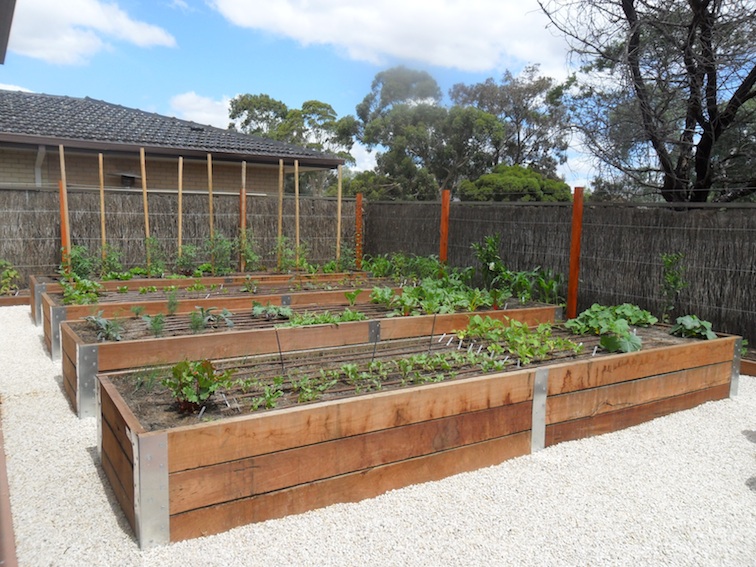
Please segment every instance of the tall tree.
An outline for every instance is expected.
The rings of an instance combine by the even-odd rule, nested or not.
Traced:
[[[450,91],[451,98],[458,105],[472,105],[498,118],[504,126],[504,137],[492,138],[490,150],[492,159],[491,167],[503,163],[509,165],[521,165],[536,169],[547,175],[555,175],[557,166],[565,162],[569,139],[569,130],[567,112],[562,100],[565,85],[559,85],[551,78],[539,76],[539,65],[525,67],[519,76],[514,76],[507,70],[498,84],[491,77],[482,83],[470,85],[455,84]]]
[[[575,99],[575,119],[583,134],[587,146],[596,157],[632,177],[636,182],[657,189],[667,202],[731,201],[756,191],[756,175],[744,163],[753,160],[753,145],[749,146],[748,137],[735,134],[748,129],[754,115],[747,104],[756,97],[756,10],[751,0],[539,0],[542,9],[571,43],[573,53],[585,64],[580,93]]]
[[[345,159],[347,163],[354,163],[354,159],[350,154],[359,125],[354,116],[348,115],[339,119],[337,113],[329,104],[314,100],[304,102],[301,109],[290,109],[282,102],[263,94],[259,95],[243,94],[231,100],[229,117],[233,121],[229,127],[239,127],[243,132],[332,154]],[[321,171],[302,174],[306,185],[305,190],[316,195],[322,195],[329,181],[330,172]]]

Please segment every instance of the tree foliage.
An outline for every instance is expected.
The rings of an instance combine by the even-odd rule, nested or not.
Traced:
[[[482,83],[471,85],[455,84],[450,91],[451,98],[458,105],[473,106],[497,118],[502,126],[502,135],[490,139],[490,149],[492,165],[501,163],[531,167],[546,174],[555,175],[557,166],[565,162],[568,145],[569,129],[566,108],[562,102],[565,86],[557,84],[552,78],[538,76],[539,65],[532,65],[525,68],[518,77],[507,70],[498,84],[491,77]]]
[[[752,0],[588,0],[538,0],[543,10],[571,43],[572,50],[584,65],[579,81],[580,89],[574,100],[574,119],[589,149],[598,159],[628,175],[639,185],[655,188],[667,202],[731,201],[756,191],[756,176],[753,172],[754,149],[753,100],[756,96],[756,14]]]
[[[492,172],[483,175],[474,181],[465,180],[461,183],[459,193],[462,201],[545,201],[550,202],[571,200],[571,191],[568,185],[562,181],[545,177],[536,171],[517,165],[510,166],[501,164],[494,168]]]

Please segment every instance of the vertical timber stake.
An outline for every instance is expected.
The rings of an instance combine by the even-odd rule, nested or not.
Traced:
[[[59,154],[61,177],[59,184],[60,205],[61,215],[61,235],[62,263],[65,267],[66,271],[70,271],[70,251],[71,247],[70,230],[70,222],[68,206],[67,183],[64,150],[64,146],[59,144]]]
[[[276,246],[277,254],[277,270],[281,272],[282,266],[282,247],[283,225],[283,204],[284,182],[284,163],[283,159],[279,159],[279,175],[278,198],[278,217],[277,240]]]
[[[342,212],[342,166],[338,164],[337,175],[337,219],[336,242],[336,262],[339,263],[341,250],[341,226],[342,218],[341,220]]]
[[[439,259],[441,263],[446,264],[448,260],[448,238],[449,218],[451,194],[450,190],[443,190],[442,193],[441,209],[440,232],[440,240]]]
[[[183,223],[182,219],[183,213],[183,156],[179,156],[178,165],[178,256],[182,257],[183,241]]]
[[[579,270],[581,246],[583,207],[583,187],[576,187],[574,192],[572,216],[572,224],[570,248],[570,260],[568,284],[568,292],[566,314],[567,319],[575,318],[577,315],[577,305],[579,281]]]
[[[246,192],[246,161],[242,161],[241,170],[240,208],[240,260],[239,258],[240,271],[244,272],[246,267],[245,251],[247,246],[247,232],[246,223],[247,219]]]
[[[362,207],[363,193],[356,193],[355,214],[355,219],[356,223],[355,232],[355,265],[358,270],[362,269],[363,247],[363,212]]]
[[[207,157],[208,185],[209,203],[209,232],[211,241],[214,237],[214,218],[213,195],[213,185],[212,162],[212,156],[208,152]]]
[[[104,187],[104,174],[103,153],[98,153],[99,173],[99,183],[100,203],[101,237],[101,256],[103,260],[105,260],[106,254],[106,235],[105,212]]]
[[[150,239],[149,213],[147,191],[146,164],[145,151],[143,147],[140,150],[140,156],[141,176],[142,186],[145,233],[145,240]],[[148,271],[151,265],[150,251],[150,247],[145,241],[146,249],[146,260]]]
[[[295,159],[294,164],[295,195],[295,267],[298,268],[300,264],[300,212],[299,189],[299,161]]]

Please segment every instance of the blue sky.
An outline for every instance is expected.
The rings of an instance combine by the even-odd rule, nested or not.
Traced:
[[[354,114],[356,105],[365,97],[377,72],[399,64],[430,72],[445,93],[455,83],[475,84],[491,76],[498,80],[506,69],[518,73],[526,64],[539,63],[543,74],[561,79],[568,74],[565,41],[550,29],[535,0],[302,0],[17,0],[5,65],[0,66],[0,88],[19,88],[42,93],[92,98],[221,127],[228,126],[228,100],[241,93],[266,94],[295,109],[311,98],[330,104],[340,116]],[[575,156],[562,171],[571,184],[582,184],[586,166]],[[370,166],[371,157],[357,149],[358,168]]]

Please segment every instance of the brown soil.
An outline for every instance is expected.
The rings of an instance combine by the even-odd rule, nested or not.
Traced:
[[[257,411],[272,411],[306,402],[299,401],[303,383],[313,386],[320,381],[335,381],[316,401],[339,399],[444,380],[457,379],[489,373],[513,371],[523,368],[517,360],[508,359],[504,369],[483,371],[480,367],[456,362],[451,370],[423,372],[411,379],[403,378],[393,362],[417,354],[461,353],[483,351],[488,345],[469,341],[460,342],[453,334],[440,337],[427,337],[354,346],[250,357],[215,362],[217,370],[234,369],[234,381],[247,381],[247,388],[237,385],[213,396],[198,414],[179,414],[177,403],[161,382],[161,378],[170,374],[170,367],[155,368],[109,374],[111,380],[145,429],[156,430],[237,416],[253,411],[252,406],[265,398],[265,389],[277,383],[284,394],[275,401],[275,409],[265,409],[263,403]],[[598,337],[578,337],[556,328],[553,335],[584,343],[582,354],[575,354],[570,351],[554,352],[548,358],[528,365],[537,366],[563,361],[605,356],[609,354],[598,349]],[[665,327],[639,328],[637,332],[642,339],[644,350],[692,341],[669,335]],[[375,360],[390,372],[378,380],[349,380],[343,369],[345,364],[356,364],[362,373]]]

